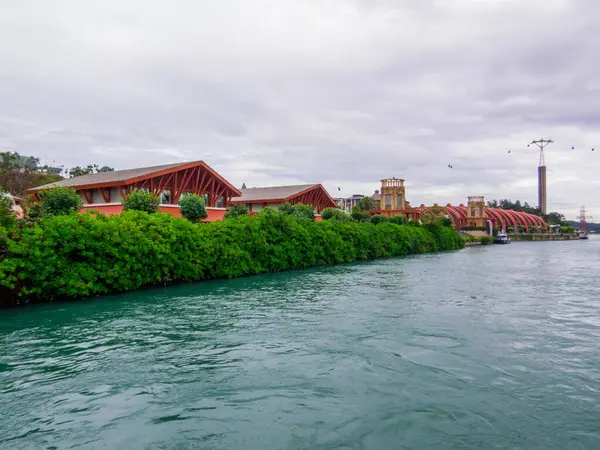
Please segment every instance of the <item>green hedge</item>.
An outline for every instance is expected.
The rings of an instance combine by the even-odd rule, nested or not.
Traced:
[[[33,225],[0,230],[0,304],[23,303],[75,298],[133,290],[146,286],[163,284],[178,280],[186,281],[234,277],[400,255],[463,248],[464,242],[454,230],[437,224],[424,226],[343,222],[302,220],[273,210],[267,210],[259,215],[197,225],[165,214],[149,214],[137,211],[127,211],[120,215],[107,216],[90,213],[45,218]]]

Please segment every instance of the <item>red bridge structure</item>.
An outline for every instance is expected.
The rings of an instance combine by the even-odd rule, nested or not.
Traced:
[[[489,223],[494,227],[502,228],[506,230],[511,226],[517,233],[521,227],[527,232],[538,230],[548,231],[548,224],[540,217],[530,213],[487,207],[483,201],[483,197],[469,197],[469,206],[462,204],[456,206],[449,204],[445,206],[434,205],[433,207],[427,207],[423,205],[413,210],[418,212],[419,218],[427,214],[446,215],[452,219],[457,231],[467,227],[477,227],[486,228]]]

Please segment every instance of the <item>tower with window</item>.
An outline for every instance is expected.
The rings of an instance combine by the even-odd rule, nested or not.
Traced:
[[[469,227],[473,227],[484,228],[487,216],[486,209],[485,198],[482,196],[472,196],[468,198],[467,213],[467,223]]]
[[[397,210],[404,210],[406,205],[405,194],[405,182],[403,179],[393,178],[390,178],[381,180],[380,207],[381,210],[386,210],[390,211]]]

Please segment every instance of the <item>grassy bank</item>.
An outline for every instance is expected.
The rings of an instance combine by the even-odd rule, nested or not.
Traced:
[[[190,281],[234,277],[402,255],[463,248],[464,242],[454,230],[439,224],[421,226],[328,221],[316,222],[269,210],[254,217],[245,217],[206,224],[193,224],[185,220],[162,214],[150,214],[132,211],[116,216],[85,214],[49,217],[36,223],[0,230],[0,304],[6,305],[84,297],[133,290],[146,286],[165,284],[174,281]]]

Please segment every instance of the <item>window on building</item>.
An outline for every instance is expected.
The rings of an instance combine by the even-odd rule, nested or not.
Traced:
[[[483,217],[484,213],[483,215],[483,208],[484,210],[483,206],[480,206],[479,211],[479,216],[482,217]]]
[[[386,194],[385,197],[385,209],[391,209],[391,196],[390,194]]]
[[[471,209],[471,216],[474,217],[476,216],[476,209],[477,208],[473,207]]]
[[[399,194],[397,196],[397,209],[402,209],[402,196],[403,195]]]
[[[215,206],[219,208],[223,208],[225,205],[225,201],[223,196],[221,196],[217,201]]]
[[[166,190],[161,193],[160,203],[163,204],[171,204],[171,192],[170,190]]]

